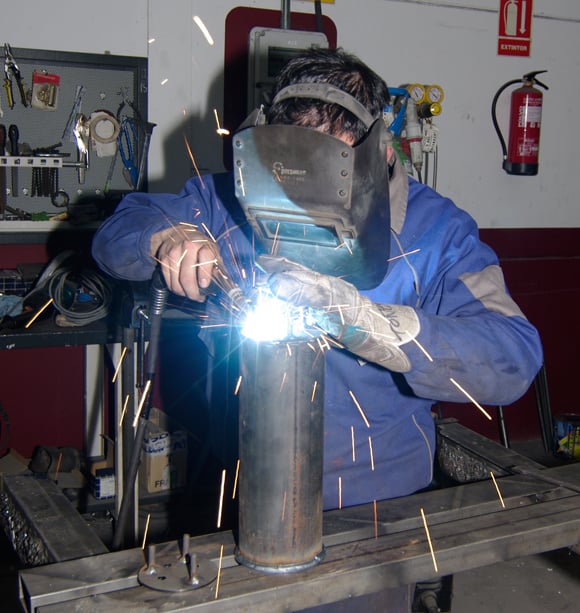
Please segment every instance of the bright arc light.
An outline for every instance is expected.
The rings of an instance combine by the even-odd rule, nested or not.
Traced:
[[[260,291],[252,308],[248,310],[241,331],[244,336],[256,341],[276,341],[306,336],[305,328],[306,324],[304,310],[293,306],[288,303],[277,298],[267,291]]]

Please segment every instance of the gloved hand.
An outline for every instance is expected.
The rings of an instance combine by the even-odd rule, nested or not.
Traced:
[[[420,330],[420,322],[414,309],[408,306],[373,303],[370,299],[361,295],[353,285],[338,278],[318,273],[285,258],[265,255],[257,259],[258,265],[270,275],[266,281],[276,296],[296,306],[309,307],[318,325],[352,352],[367,361],[376,363],[395,372],[408,372],[411,367],[410,361],[400,347],[415,338]]]

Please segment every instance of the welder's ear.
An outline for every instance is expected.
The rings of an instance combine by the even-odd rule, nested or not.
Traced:
[[[311,269],[284,257],[268,255],[260,255],[256,260],[257,265],[265,272],[270,274],[293,271],[311,271]]]

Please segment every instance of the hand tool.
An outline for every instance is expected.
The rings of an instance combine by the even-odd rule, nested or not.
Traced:
[[[118,138],[119,142],[119,152],[124,166],[123,171],[123,176],[131,189],[136,189],[138,184],[139,172],[135,162],[134,149],[137,145],[137,130],[134,122],[131,118],[124,117],[121,122],[121,126],[120,133]]]
[[[19,146],[18,142],[19,138],[19,132],[18,127],[14,124],[10,124],[8,131],[8,136],[10,143],[10,150],[11,156],[19,156]],[[18,166],[11,166],[11,193],[13,197],[18,197]]]
[[[0,166],[0,220],[4,218],[6,202],[6,171],[4,166]],[[6,134],[6,127],[2,124],[0,124],[0,156],[5,156]]]
[[[7,95],[10,108],[13,109],[14,105],[14,101],[12,85],[12,76],[16,81],[20,96],[22,105],[26,107],[28,106],[28,101],[27,94],[20,70],[14,59],[11,46],[6,42],[4,46],[5,58],[5,80],[4,85]]]

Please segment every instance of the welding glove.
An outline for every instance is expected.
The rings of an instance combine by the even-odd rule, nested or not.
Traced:
[[[263,255],[257,259],[258,265],[269,274],[267,282],[276,296],[296,306],[308,307],[320,328],[340,342],[351,352],[367,361],[372,362],[396,372],[408,372],[411,367],[409,359],[400,347],[414,339],[420,331],[420,324],[416,311],[411,307],[399,305],[379,304],[360,294],[355,286],[338,278],[318,273],[285,258]]]

